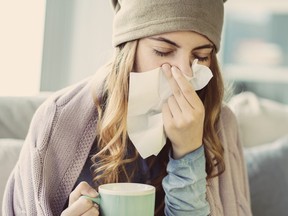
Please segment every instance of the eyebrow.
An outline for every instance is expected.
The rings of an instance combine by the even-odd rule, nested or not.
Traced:
[[[206,45],[202,45],[194,48],[193,51],[203,49],[209,49],[207,48],[211,49],[214,49],[214,45],[210,44],[204,44]]]
[[[174,42],[166,38],[162,37],[149,37],[149,39],[158,41],[165,42],[178,48],[181,48],[181,46]],[[200,46],[194,48],[193,51],[202,49],[206,49],[209,48],[214,49],[214,45],[209,43],[209,44],[200,45]]]
[[[174,46],[178,48],[181,48],[179,47],[181,46],[176,43],[166,38],[160,37],[150,37],[148,38],[154,40],[158,41],[165,42]]]

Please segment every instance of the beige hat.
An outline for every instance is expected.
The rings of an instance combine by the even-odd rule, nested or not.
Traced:
[[[113,45],[117,46],[122,43],[141,38],[163,33],[177,31],[195,31],[205,36],[216,45],[217,52],[220,46],[221,33],[223,24],[223,16],[224,12],[223,7],[223,0],[111,0],[115,11],[113,30]]]

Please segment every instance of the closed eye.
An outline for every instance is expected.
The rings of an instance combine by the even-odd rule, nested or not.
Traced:
[[[163,57],[167,56],[173,52],[173,51],[164,52],[153,49],[153,52],[158,56]]]
[[[203,62],[205,62],[209,60],[209,57],[208,56],[204,57],[194,56],[195,59],[198,59],[198,61]]]

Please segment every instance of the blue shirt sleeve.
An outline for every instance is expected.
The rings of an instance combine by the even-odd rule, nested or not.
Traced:
[[[206,179],[205,162],[204,147],[202,146],[194,151],[186,155],[182,159],[174,160],[170,154],[169,162],[167,168],[168,175],[163,179],[162,184],[163,188],[165,192],[165,216],[206,216],[210,214],[210,209],[208,201],[206,199]]]

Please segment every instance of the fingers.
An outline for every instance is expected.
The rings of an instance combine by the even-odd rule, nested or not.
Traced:
[[[82,182],[70,193],[69,200],[69,207],[62,212],[61,216],[68,216],[91,215],[99,215],[99,213],[98,206],[91,201],[91,200],[84,197],[83,196],[83,195],[91,197],[97,197],[98,195],[97,191],[93,188],[86,182]]]
[[[98,196],[98,195],[97,191],[86,182],[82,182],[70,193],[69,200],[69,206],[77,200],[83,195],[88,195],[86,196],[94,197]]]
[[[81,215],[84,216],[96,216],[100,215],[99,212],[98,208],[94,207],[92,208],[83,214]]]
[[[162,112],[164,124],[164,126],[166,125],[171,126],[167,124],[170,122],[172,122],[173,118],[172,113],[171,114],[170,109],[167,103],[164,103],[162,108]]]
[[[198,148],[202,143],[203,131],[203,127],[205,115],[205,111],[204,106],[200,98],[199,98],[192,85],[177,67],[171,66],[165,63],[162,68],[171,88],[173,95],[169,97],[167,103],[163,104],[162,108],[163,120],[165,132],[167,136],[171,141],[173,150],[173,157],[177,159],[182,157],[186,154]]]
[[[84,197],[80,197],[80,198],[69,206],[62,214],[62,216],[67,216],[65,215],[73,216],[86,215],[84,216],[93,215],[99,215],[99,211],[97,207],[98,206],[95,206],[91,200],[87,199]]]
[[[186,111],[190,111],[191,107],[194,108],[202,105],[202,103],[191,83],[186,79],[182,73],[177,67],[168,65],[169,64],[163,64],[162,68],[171,88],[171,89],[176,100],[180,106],[181,110],[185,112]],[[188,102],[190,106],[187,106],[187,102]]]

